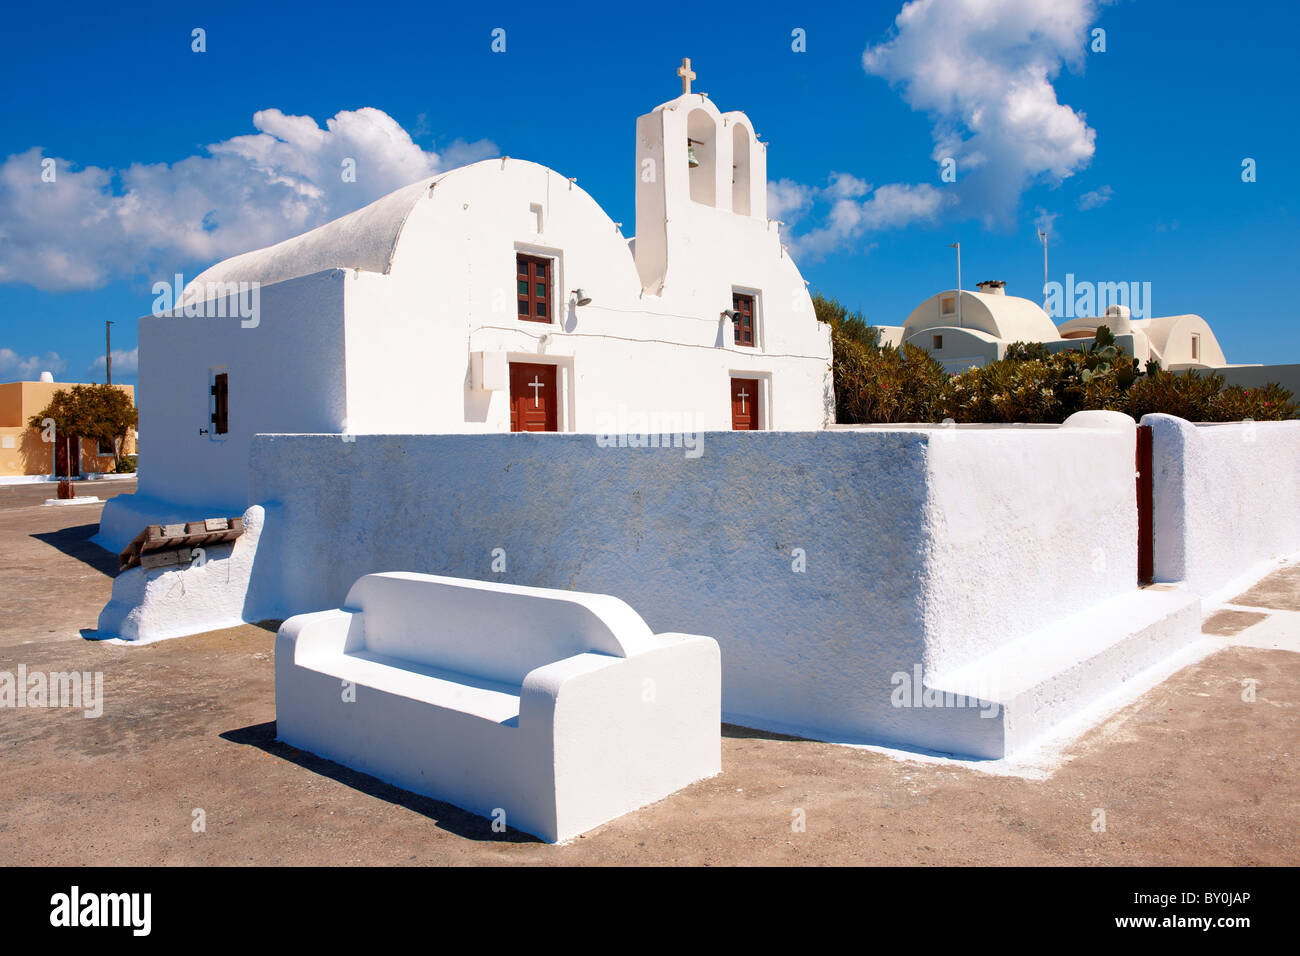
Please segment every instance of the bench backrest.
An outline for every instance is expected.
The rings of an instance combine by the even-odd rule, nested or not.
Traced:
[[[362,611],[365,648],[372,652],[514,685],[521,684],[526,674],[537,667],[588,651],[624,658],[654,646],[652,632],[636,612],[620,599],[607,595],[537,588],[403,572],[363,575],[349,590],[346,609]]]

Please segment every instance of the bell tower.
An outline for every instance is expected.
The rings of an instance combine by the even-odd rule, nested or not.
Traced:
[[[673,252],[686,234],[701,242],[719,230],[719,217],[747,217],[766,228],[766,147],[757,141],[750,122],[743,112],[721,113],[705,93],[690,90],[696,75],[687,57],[676,72],[682,83],[681,95],[637,119],[635,262],[645,293],[662,293]]]

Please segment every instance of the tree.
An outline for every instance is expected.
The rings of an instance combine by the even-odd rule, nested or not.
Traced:
[[[46,419],[52,419],[59,434],[68,438],[93,439],[103,444],[113,444],[116,458],[120,456],[129,432],[138,425],[138,412],[125,390],[109,385],[74,385],[71,390],[60,389],[56,391],[47,407],[29,419],[29,426],[44,429]]]

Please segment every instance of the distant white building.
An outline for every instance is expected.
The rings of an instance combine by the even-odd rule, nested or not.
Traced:
[[[1058,326],[1041,306],[1031,300],[1006,295],[1003,281],[978,282],[977,291],[947,290],[925,299],[912,312],[902,326],[878,326],[881,344],[898,347],[905,343],[925,349],[948,371],[954,373],[1002,359],[1010,343],[1041,343],[1054,352],[1082,346],[1081,339],[1093,340],[1099,327],[1104,324],[1114,333],[1117,346],[1138,359],[1141,366],[1154,357],[1164,369],[1223,368],[1228,364],[1212,330],[1203,317],[1191,315],[1133,319],[1127,306],[1109,305],[1104,316],[1071,319]]]
[[[538,431],[587,432],[749,429],[812,430],[833,422],[830,331],[816,319],[805,281],[780,242],[778,224],[767,218],[766,150],[744,112],[722,112],[702,93],[686,92],[637,119],[635,153],[637,237],[631,239],[576,182],[546,167],[508,156],[481,162],[414,183],[309,233],[217,263],[186,286],[178,308],[139,320],[141,428],[151,437],[142,464],[137,517],[166,513],[241,512],[246,505],[249,442],[256,433],[330,432],[343,434]],[[256,290],[256,310],[231,293],[241,286]],[[684,65],[683,88],[694,77]],[[110,512],[134,506],[122,499]]]

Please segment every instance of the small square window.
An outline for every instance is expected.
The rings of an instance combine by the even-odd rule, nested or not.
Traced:
[[[956,309],[956,301],[955,296],[945,296],[941,298],[941,315],[948,315],[954,314]]]
[[[552,282],[549,259],[520,253],[517,258],[518,315],[521,320],[544,322],[550,323],[549,306],[551,300]]]
[[[940,350],[943,348],[943,335],[933,335],[933,349]]]
[[[755,330],[755,296],[746,294],[733,293],[733,302],[732,309],[736,313],[733,319],[735,344],[748,347],[756,347]]]

